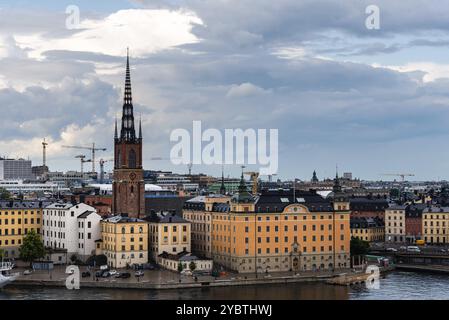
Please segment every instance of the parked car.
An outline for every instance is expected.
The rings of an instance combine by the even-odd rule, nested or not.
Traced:
[[[398,250],[394,248],[387,248],[386,251],[391,252],[397,252]]]
[[[122,272],[124,273],[119,273],[114,277],[118,278],[127,279],[125,278],[130,278],[131,274],[128,272]]]
[[[110,276],[114,276],[118,274],[119,273],[115,270],[110,270],[109,273]]]
[[[32,274],[32,270],[25,270],[23,273],[23,275],[31,275]]]
[[[402,246],[398,249],[401,251],[406,251],[407,249],[407,247],[403,246]]]
[[[86,272],[82,272],[82,277],[84,278],[92,276],[90,275],[92,274],[88,271],[84,271]]]
[[[103,271],[109,270],[109,269],[108,265],[102,265],[101,267],[100,265],[100,270]]]
[[[181,271],[181,275],[190,276],[192,275],[192,271],[189,270],[189,269],[185,269]]]
[[[109,271],[103,271],[101,275],[102,278],[108,278],[110,275]]]
[[[96,277],[102,277],[103,271],[97,271],[95,274]]]
[[[419,253],[422,251],[418,248],[420,247],[414,246],[409,246],[406,248],[407,252],[414,252]]]
[[[137,277],[141,277],[144,276],[144,272],[140,270],[139,270],[135,272],[135,276]]]

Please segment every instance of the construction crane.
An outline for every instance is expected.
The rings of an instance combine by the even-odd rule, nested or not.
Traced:
[[[401,177],[401,182],[404,182],[405,181],[405,177],[411,177],[416,175],[409,173],[386,173],[384,174],[379,174],[382,176],[392,176]]]
[[[86,156],[84,155],[78,155],[74,157],[80,159],[81,167],[81,174],[85,173],[84,172],[84,163],[92,162],[92,160],[91,159],[87,160],[85,160]]]
[[[64,148],[81,149],[86,150],[90,150],[92,154],[92,157],[90,162],[92,162],[92,173],[94,173],[96,172],[95,165],[95,155],[96,151],[105,151],[108,149],[104,148],[97,148],[95,147],[95,143],[92,143],[92,147],[78,146],[61,146]]]
[[[251,177],[252,183],[252,193],[253,195],[257,195],[258,191],[258,183],[259,173],[257,172],[244,172],[244,174],[249,175]]]
[[[45,172],[46,162],[46,148],[48,145],[48,143],[46,143],[45,137],[42,143],[43,149],[43,169]]]
[[[109,159],[103,160],[105,159],[100,159],[99,163],[100,165],[100,183],[102,184],[104,180],[104,165],[106,162],[110,162],[114,161],[113,159]]]

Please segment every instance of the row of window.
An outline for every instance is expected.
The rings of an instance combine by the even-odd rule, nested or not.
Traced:
[[[15,239],[11,239],[9,242],[9,239],[2,241],[0,238],[0,246],[4,245],[5,246],[12,245],[16,245],[16,243]],[[17,245],[21,245],[22,244],[22,240],[21,239],[17,239]]]
[[[32,215],[39,213],[36,211],[27,211],[21,212],[23,211],[18,211],[17,210],[17,215],[21,215],[23,213],[25,215],[29,214]],[[5,212],[0,211],[0,216],[4,215],[6,216],[11,215],[15,215],[16,213],[15,211],[3,211]]]
[[[218,225],[214,224],[212,226],[212,230],[215,231],[230,231],[230,227],[229,225],[217,224]],[[269,232],[274,229],[275,233],[279,231],[279,226],[274,226],[272,230],[271,228],[273,226],[265,226],[265,232]],[[319,227],[320,231],[324,231],[325,229],[325,225],[320,223]],[[246,233],[250,232],[251,228],[249,226],[245,226],[245,233]],[[284,232],[288,232],[289,231],[289,227],[288,225],[284,225]],[[317,225],[311,225],[312,231],[316,231],[317,229]],[[345,226],[344,224],[340,224],[340,230],[345,230]],[[293,231],[298,231],[298,225],[294,225],[293,227]],[[307,231],[307,225],[303,225],[302,227],[302,231]],[[258,226],[257,228],[257,232],[262,232],[262,226]],[[327,227],[328,230],[332,230],[332,224],[329,224]],[[233,228],[233,232],[236,232],[236,227],[234,224]]]
[[[0,229],[0,236],[7,236],[22,235],[22,230],[23,229],[19,228],[17,229]],[[23,234],[25,235],[27,234],[29,230],[28,228],[24,228],[24,232]],[[37,228],[36,231],[39,235],[40,233],[40,228]],[[32,230],[34,229],[29,229]]]
[[[135,246],[133,245],[125,246],[127,245],[123,245],[119,248],[121,248],[121,251],[135,251],[135,248],[138,248],[139,251],[143,251],[144,250],[144,246],[142,245]],[[117,250],[117,246],[107,244],[105,247],[105,249],[111,251],[115,251]],[[128,248],[129,248],[129,250],[125,250]]]
[[[13,217],[12,219],[0,219],[0,225],[15,225],[16,221]],[[41,219],[40,218],[36,218],[36,221],[34,218],[30,218],[30,220],[27,219],[29,218],[24,218],[23,220],[24,224],[28,224],[28,221],[30,221],[30,224],[35,224],[35,220],[36,222],[36,224],[40,224]],[[20,218],[17,219],[17,224],[21,225],[22,223],[22,219]]]
[[[212,249],[216,252],[221,252],[225,254],[227,253],[230,254],[231,252],[231,247],[215,246],[213,244]],[[328,246],[327,251],[325,246],[321,246],[317,248],[317,247],[313,246],[311,252],[315,253],[319,252],[323,253],[324,252],[332,252],[332,246]],[[280,252],[280,248],[276,247],[273,252],[270,248],[265,248],[264,253],[267,254],[279,254]],[[290,252],[289,247],[284,247],[284,253],[287,254]],[[257,254],[262,254],[263,249],[261,248],[257,248]],[[307,247],[303,246],[303,253],[307,253]],[[249,255],[249,248],[245,249],[245,255]],[[344,251],[344,245],[340,246],[341,251]],[[233,254],[237,253],[236,252],[236,248],[233,248]]]

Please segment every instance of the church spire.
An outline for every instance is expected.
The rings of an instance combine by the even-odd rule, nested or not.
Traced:
[[[142,139],[142,118],[140,115],[139,124],[139,132],[138,137],[141,141]]]
[[[226,194],[226,190],[224,182],[224,171],[222,166],[222,176],[220,190],[220,194],[224,195]]]
[[[114,139],[118,139],[118,135],[117,120],[117,116],[115,119],[115,128]]]
[[[136,140],[133,111],[132,96],[131,81],[129,61],[129,49],[127,49],[126,77],[125,80],[124,102],[123,106],[122,121],[120,139],[126,141],[131,141],[131,142]]]

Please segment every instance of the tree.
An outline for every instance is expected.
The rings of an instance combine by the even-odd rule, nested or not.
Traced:
[[[182,263],[179,262],[178,265],[178,272],[182,272],[183,271],[183,267]]]
[[[350,252],[351,256],[364,255],[368,253],[369,247],[369,242],[358,239],[353,237],[350,242]]]
[[[4,255],[4,250],[2,249],[0,249],[0,259],[3,259]]]
[[[191,261],[189,265],[189,267],[192,272],[196,269],[196,265],[194,261]]]
[[[9,200],[11,199],[11,195],[9,191],[8,191],[4,188],[0,188],[0,200]]]
[[[86,260],[86,264],[90,266],[96,266],[107,265],[107,258],[106,256],[102,254],[103,255],[95,255],[91,256]]]
[[[30,267],[33,261],[44,257],[46,252],[42,241],[40,237],[34,230],[30,230],[23,240],[23,243],[19,249],[20,257],[23,261],[30,262]]]

